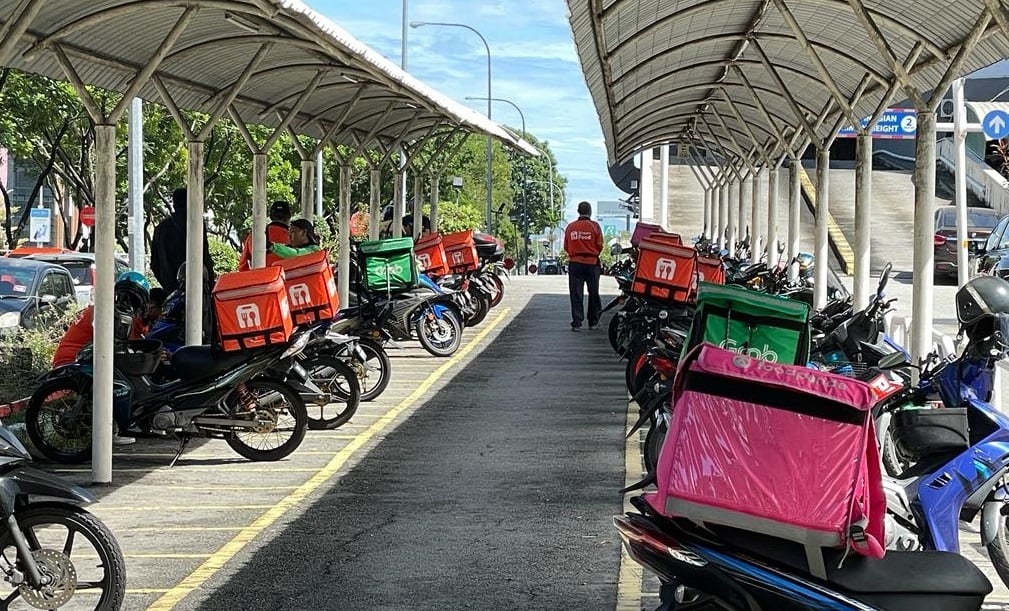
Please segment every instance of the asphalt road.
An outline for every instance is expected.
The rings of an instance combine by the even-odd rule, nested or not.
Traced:
[[[373,610],[384,609],[614,609],[620,547],[609,519],[620,511],[624,469],[622,370],[615,361],[603,331],[572,333],[568,330],[567,298],[557,276],[512,283],[515,317],[493,342],[334,485],[315,498],[299,518],[279,525],[267,544],[239,556],[206,585],[207,596],[190,596],[177,608],[265,610],[288,609]]]

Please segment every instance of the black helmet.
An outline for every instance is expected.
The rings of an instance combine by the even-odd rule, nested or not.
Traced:
[[[143,275],[135,271],[128,271],[121,274],[114,286],[115,310],[121,313],[134,314],[143,313],[147,308],[149,301],[150,284]]]
[[[971,280],[958,291],[955,298],[957,310],[957,317],[961,326],[972,326],[982,319],[999,314],[1009,314],[1009,282],[997,276],[981,276]]]

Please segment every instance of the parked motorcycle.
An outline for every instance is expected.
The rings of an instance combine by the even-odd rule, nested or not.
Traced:
[[[89,491],[30,466],[32,460],[29,451],[9,429],[0,424],[0,510],[5,526],[0,532],[0,546],[4,559],[0,568],[9,589],[0,593],[6,609],[20,597],[29,608],[52,609],[68,606],[108,611],[121,609],[125,595],[126,573],[123,554],[112,532],[95,516],[81,506],[98,502]]]
[[[137,340],[119,344],[114,360],[118,391],[131,393],[131,426],[145,433],[179,438],[180,444],[173,465],[192,438],[223,438],[235,452],[252,461],[275,461],[284,458],[296,449],[304,438],[308,423],[306,408],[298,393],[281,379],[269,376],[270,369],[302,352],[311,338],[311,331],[297,331],[286,344],[254,350],[225,353],[208,346],[185,346],[171,355],[170,364],[176,377],[163,383],[156,382],[152,377],[162,358],[162,344],[156,340]],[[40,452],[55,462],[78,463],[90,460],[92,440],[92,354],[85,348],[74,363],[54,369],[44,376],[40,385],[30,399],[25,415],[27,433]],[[307,375],[296,363],[288,370],[299,377],[302,384],[310,383]]]
[[[358,293],[359,307],[348,312],[348,324],[341,332],[370,338],[378,342],[418,340],[424,349],[434,356],[447,357],[455,353],[462,341],[463,316],[459,308],[449,295],[439,294],[424,290],[415,290],[378,297],[364,292]]]
[[[888,551],[882,560],[845,554],[844,550],[823,550],[827,579],[818,579],[810,574],[802,544],[713,524],[701,526],[687,520],[665,518],[653,509],[642,496],[630,500],[636,511],[613,519],[625,549],[635,561],[654,572],[661,582],[659,611],[718,609],[737,611],[912,611],[937,608],[946,611],[979,611],[992,586],[982,572],[967,559],[956,553],[936,551],[931,553]]]

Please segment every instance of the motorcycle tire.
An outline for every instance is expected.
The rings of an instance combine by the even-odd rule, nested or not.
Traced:
[[[620,356],[624,356],[625,349],[619,345],[619,336],[621,317],[614,315],[608,324],[608,339],[611,346],[615,353]]]
[[[495,288],[490,298],[489,307],[493,308],[500,304],[503,299],[504,293],[504,284],[500,277],[496,272],[487,274]]]
[[[360,339],[359,344],[367,359],[362,363],[353,358],[351,365],[357,371],[359,384],[361,391],[361,401],[367,402],[375,399],[381,395],[387,387],[391,378],[391,361],[383,346],[370,340]]]
[[[292,420],[292,433],[289,439],[277,447],[267,450],[247,442],[246,438],[266,437],[274,434],[275,429],[262,433],[254,431],[232,432],[226,436],[227,443],[235,452],[252,461],[265,462],[283,459],[297,449],[305,437],[308,425],[307,411],[304,403],[298,394],[287,385],[277,381],[266,379],[254,379],[244,383],[245,389],[257,397],[257,411],[274,411],[270,409],[265,410],[259,403],[261,398],[257,395],[257,391],[280,395],[287,404],[287,410]],[[236,393],[232,393],[228,400],[233,405],[232,416],[236,408],[242,408],[235,401]]]
[[[424,349],[434,356],[443,357],[448,357],[455,353],[461,345],[463,326],[458,315],[453,310],[447,310],[442,313],[441,318],[434,318],[429,320],[427,314],[420,316],[414,324],[414,330],[420,343]],[[442,338],[436,337],[436,333],[440,334]]]
[[[486,318],[489,312],[490,307],[488,299],[484,296],[471,293],[471,299],[474,306],[474,314],[466,320],[466,327],[474,327],[482,323]]]
[[[637,375],[643,368],[652,369],[648,366],[647,357],[647,352],[650,347],[644,344],[640,344],[627,353],[627,362],[625,368],[625,384],[631,396],[634,396],[640,388],[636,386]]]
[[[26,431],[32,443],[39,452],[52,461],[65,464],[78,464],[90,461],[92,454],[92,422],[93,414],[91,394],[88,389],[82,389],[77,381],[70,378],[57,378],[43,383],[32,395],[25,413],[25,421]],[[79,412],[73,420],[65,420],[65,411],[72,408]],[[45,400],[54,398],[62,402],[61,406],[49,407]],[[60,447],[54,443],[57,438],[71,443],[71,447]],[[47,417],[50,413],[56,418],[50,423]]]
[[[667,426],[664,420],[660,418],[647,432],[643,446],[643,457],[645,468],[648,473],[655,473],[658,458],[667,433]]]
[[[987,552],[995,570],[1004,584],[1009,587],[1009,536],[1006,535],[1009,530],[1009,516],[1004,515],[1006,508],[1003,506],[1002,510],[1003,514],[999,516],[999,520],[998,531],[994,539],[987,547]]]
[[[353,368],[337,358],[324,355],[315,355],[306,359],[300,363],[308,374],[310,380],[324,392],[331,395],[330,404],[306,406],[309,430],[332,430],[347,423],[357,411],[361,398],[360,386],[357,373]]]
[[[55,591],[38,592],[23,583],[20,597],[28,603],[28,597],[40,599],[45,602],[43,608],[53,607],[92,608],[98,611],[111,611],[121,609],[124,601],[126,581],[125,560],[118,542],[108,527],[95,516],[82,508],[61,504],[30,504],[14,512],[19,528],[25,535],[32,551],[47,550],[41,564],[69,562],[80,580],[84,574],[93,585],[89,588],[75,591],[66,602],[58,603],[53,599],[65,596],[66,591],[50,586]],[[10,531],[5,529],[0,536],[1,549],[14,549],[14,542]],[[4,594],[4,600],[13,599],[13,588],[10,594]],[[101,570],[101,580],[92,579]],[[58,570],[48,570],[48,574],[58,574]],[[73,596],[79,592],[83,594],[78,600]],[[81,587],[84,583],[76,583],[74,587]],[[82,549],[86,543],[91,549]],[[100,590],[100,596],[95,596],[96,590]],[[65,549],[66,544],[71,546],[69,551]]]

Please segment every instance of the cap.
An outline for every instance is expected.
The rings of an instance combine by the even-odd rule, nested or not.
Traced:
[[[284,216],[291,217],[291,208],[289,203],[283,200],[274,201],[270,206],[269,211],[270,216]]]

